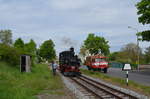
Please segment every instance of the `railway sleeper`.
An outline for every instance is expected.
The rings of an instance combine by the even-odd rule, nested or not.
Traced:
[[[94,93],[96,92],[92,90],[84,84],[79,81],[75,79],[72,79],[81,86],[87,89],[87,91],[93,93],[94,96],[99,97],[99,99],[104,99],[100,96],[102,95],[100,95],[96,93]]]
[[[105,99],[108,99],[113,98],[113,97],[109,95],[104,95],[106,96],[101,96]]]
[[[85,85],[93,87],[94,88],[91,88],[93,91],[99,93],[99,95],[103,98],[108,98],[109,99],[113,97],[112,95],[109,95],[105,92],[101,90],[99,90],[99,89],[94,87],[90,85],[86,82],[86,84]],[[82,81],[81,80],[81,82],[82,82]]]

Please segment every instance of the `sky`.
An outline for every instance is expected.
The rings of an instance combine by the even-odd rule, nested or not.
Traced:
[[[13,41],[20,37],[27,43],[32,37],[39,47],[45,40],[52,39],[55,44],[55,48],[58,54],[61,51],[69,49],[71,46],[75,47],[76,52],[78,52],[83,42],[87,37],[89,33],[93,33],[98,36],[102,36],[106,38],[109,42],[111,52],[118,51],[127,44],[132,42],[136,44],[136,35],[135,35],[137,31],[142,31],[150,28],[150,25],[146,25],[144,26],[138,22],[137,10],[135,4],[141,0],[0,0],[0,30],[4,29],[8,29],[12,30],[13,34]],[[145,48],[150,46],[149,42],[140,42],[140,47]],[[128,26],[134,27],[129,29]]]

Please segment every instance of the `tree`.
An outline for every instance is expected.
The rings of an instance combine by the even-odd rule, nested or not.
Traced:
[[[137,14],[140,15],[138,19],[140,23],[144,24],[142,25],[149,24],[150,24],[150,0],[141,0],[141,2],[138,2],[136,6],[138,10]],[[138,35],[142,36],[143,41],[150,41],[150,30],[148,30],[138,33]]]
[[[111,54],[110,55],[110,60],[112,61],[116,61],[124,63],[137,64],[138,57],[138,53],[140,57],[140,63],[141,63],[145,62],[143,60],[143,56],[141,48],[139,48],[136,44],[132,43],[130,43],[126,45],[122,48],[121,49],[119,52],[115,52]]]
[[[145,31],[137,33],[138,36],[142,36],[142,41],[150,41],[150,30],[146,30],[148,31]]]
[[[0,43],[7,45],[11,45],[12,43],[12,34],[11,30],[0,30]]]
[[[34,56],[36,53],[36,44],[32,38],[30,41],[30,42],[25,44],[25,49],[24,47],[25,51],[26,52],[31,55]]]
[[[24,50],[24,45],[25,45],[23,40],[21,38],[17,38],[19,39],[15,40],[14,47],[20,50]]]
[[[8,45],[2,44],[0,44],[0,61],[4,61],[10,64],[13,64],[10,66],[18,66],[20,61],[19,61],[21,53],[20,51],[13,47]]]
[[[95,35],[91,33],[91,35],[90,33],[85,41],[84,40],[84,45],[87,50],[89,50],[89,53],[92,54],[97,54],[101,52],[102,54],[107,55],[108,55],[110,51],[109,50],[108,40],[107,42],[104,37],[95,36]]]
[[[136,63],[137,63],[137,58],[140,53],[141,56],[142,51],[141,50],[137,45],[133,43],[130,43],[128,44],[120,50],[125,53],[126,53],[126,57],[127,56],[129,61],[127,62]]]
[[[52,40],[50,39],[51,40],[44,41],[44,42],[40,47],[39,51],[39,55],[43,58],[50,61],[56,58],[56,55],[54,47],[55,46]]]
[[[141,2],[138,2],[137,5],[136,5],[138,10],[137,14],[140,15],[142,15],[138,18],[139,20],[139,22],[143,24],[143,25],[148,24],[150,23],[150,0],[141,0]]]
[[[146,47],[145,56],[146,63],[150,63],[150,47],[148,47],[147,49]]]
[[[114,52],[109,55],[109,60],[114,61],[116,61],[117,57],[119,53],[120,52]]]

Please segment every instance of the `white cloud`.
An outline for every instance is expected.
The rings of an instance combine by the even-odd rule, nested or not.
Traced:
[[[53,9],[63,10],[76,9],[83,8],[85,6],[87,1],[85,0],[75,0],[77,1],[73,0],[50,0],[52,1],[48,3],[51,3],[48,5],[52,6]]]
[[[133,26],[138,28],[139,30],[148,29],[149,26],[144,27],[138,23],[137,18],[135,5],[138,0],[134,1],[130,0],[126,1],[126,0],[89,0],[44,0],[46,1],[40,0],[0,0],[0,13],[1,11],[0,20],[0,29],[11,29],[14,33],[13,38],[15,39],[19,37],[25,38],[23,39],[27,41],[31,38],[35,39],[39,46],[44,40],[53,39],[56,46],[57,52],[61,51],[69,47],[69,45],[65,45],[61,43],[61,39],[65,37],[71,40],[76,42],[75,46],[78,52],[82,43],[86,38],[88,33],[93,33],[103,35],[109,41],[111,46],[111,50],[114,51],[118,50],[123,45],[127,43],[134,42],[136,41],[135,36],[135,31],[127,28],[129,26]],[[142,44],[143,47],[147,46],[147,43]]]

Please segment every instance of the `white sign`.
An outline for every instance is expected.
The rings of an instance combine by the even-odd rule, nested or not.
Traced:
[[[131,70],[131,68],[130,64],[125,64],[123,70]]]

